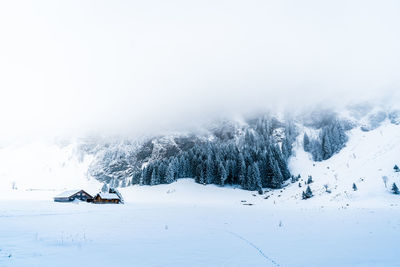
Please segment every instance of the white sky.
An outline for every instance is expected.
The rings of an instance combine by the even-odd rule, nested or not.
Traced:
[[[378,92],[398,89],[400,84],[400,1],[219,1],[54,1],[8,1],[0,1],[0,111],[1,139],[63,135],[137,133],[196,122],[215,116],[244,112],[284,104],[292,106],[306,105],[319,100],[333,98],[340,101],[357,96],[364,97]]]

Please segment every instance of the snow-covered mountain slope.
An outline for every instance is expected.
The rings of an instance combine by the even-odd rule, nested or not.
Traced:
[[[172,203],[207,204],[220,203],[231,205],[240,205],[247,203],[264,206],[276,205],[281,206],[332,206],[345,207],[349,205],[358,205],[364,207],[386,207],[400,205],[400,197],[391,193],[392,183],[400,184],[400,173],[394,172],[393,166],[400,163],[400,126],[392,124],[387,120],[379,128],[365,133],[358,127],[348,132],[349,140],[346,147],[329,159],[321,162],[314,162],[311,155],[303,150],[302,135],[300,134],[294,146],[294,155],[289,162],[290,171],[294,174],[300,174],[302,178],[298,182],[288,185],[282,189],[274,190],[268,190],[263,196],[255,192],[242,190],[238,187],[220,187],[213,185],[198,185],[191,179],[181,179],[171,185],[145,186],[135,186],[126,188],[122,191],[126,196],[127,202]],[[308,187],[305,183],[310,174],[314,181],[309,185],[315,196],[307,200],[302,200],[302,192]],[[383,176],[387,177],[386,188],[383,180]],[[353,191],[353,182],[357,187],[357,191]],[[325,184],[330,192],[326,192]]]
[[[297,137],[293,145],[292,155],[289,160],[290,172],[294,175],[302,174],[300,181],[293,183],[288,180],[284,188],[278,190],[264,189],[265,193],[254,198],[254,191],[242,191],[239,185],[233,187],[203,186],[187,180],[181,180],[169,186],[165,185],[155,186],[166,191],[174,191],[176,186],[180,187],[180,192],[185,192],[184,187],[191,188],[190,194],[169,194],[165,200],[193,202],[192,197],[206,201],[213,199],[206,194],[220,194],[220,198],[235,201],[251,195],[253,203],[318,203],[322,205],[333,203],[345,205],[349,202],[370,202],[377,206],[380,202],[390,203],[398,198],[390,192],[393,181],[400,186],[400,173],[393,172],[393,166],[400,163],[400,127],[397,122],[399,113],[395,110],[363,105],[349,108],[339,113],[329,111],[311,112],[306,116],[295,117]],[[247,123],[251,125],[257,125],[257,118],[243,123],[226,122],[214,125],[208,133],[161,136],[146,140],[82,140],[60,144],[41,142],[8,146],[0,148],[0,198],[44,198],[49,199],[55,194],[65,189],[81,188],[94,193],[100,189],[104,180],[124,181],[131,179],[133,170],[139,169],[148,162],[187,149],[212,137],[215,142],[222,142],[239,140]],[[305,132],[312,138],[318,138],[321,128],[338,119],[348,124],[347,133],[349,138],[344,148],[327,160],[315,162],[310,154],[303,150],[303,136]],[[123,190],[132,201],[147,201],[148,195],[157,194],[158,190],[145,186],[133,186]],[[271,125],[273,135],[278,142],[285,137],[284,129],[285,124],[272,116]],[[314,197],[306,201],[302,200],[302,193],[307,187],[305,182],[310,174],[315,182],[310,184]],[[383,181],[383,176],[387,177],[386,188]],[[353,191],[353,182],[357,187],[357,191]],[[161,191],[161,199],[166,195]],[[149,199],[159,199],[155,195]],[[130,194],[136,196],[131,199]]]
[[[345,202],[368,201],[373,205],[377,205],[381,202],[391,202],[399,196],[391,195],[390,190],[393,182],[400,185],[400,173],[396,173],[393,169],[394,165],[400,163],[400,126],[393,124],[386,120],[381,126],[371,131],[365,132],[359,128],[355,128],[348,132],[349,138],[345,148],[327,160],[320,162],[313,162],[310,153],[304,152],[302,141],[302,135],[300,134],[295,145],[294,152],[294,156],[290,159],[289,166],[291,171],[294,175],[300,174],[302,178],[299,182],[289,185],[282,196],[281,201],[285,201],[289,199],[300,200],[302,191],[307,187],[304,183],[310,174],[315,182],[310,184],[314,197],[308,200],[323,204],[331,202]],[[383,179],[384,175],[388,179],[385,187]],[[331,193],[327,193],[324,185],[327,185]],[[354,182],[358,190],[354,191],[352,187]],[[303,186],[299,189],[299,183]]]
[[[289,161],[290,172],[295,175],[300,174],[302,178],[297,183],[288,183],[285,188],[274,190],[266,190],[262,196],[253,191],[240,190],[240,186],[223,188],[215,185],[198,185],[191,179],[181,179],[171,185],[145,186],[134,186],[123,189],[127,202],[173,203],[178,202],[194,204],[206,204],[221,203],[229,205],[241,205],[245,203],[249,203],[259,206],[310,206],[319,207],[324,206],[347,207],[347,205],[357,205],[361,207],[387,207],[400,205],[400,196],[392,194],[391,189],[393,182],[400,186],[400,173],[393,170],[395,164],[400,165],[400,126],[392,123],[385,119],[377,129],[366,132],[357,127],[347,132],[349,139],[345,147],[338,153],[327,160],[319,162],[313,161],[311,154],[304,151],[303,146],[303,132],[311,130],[306,127],[300,128],[300,132],[293,149],[293,155]],[[304,184],[310,174],[314,182],[309,185],[314,195],[311,199],[303,200],[302,193],[308,185]],[[357,192],[353,188],[353,183],[357,185]],[[386,186],[383,177],[387,177]]]
[[[52,144],[44,142],[37,142],[35,143],[14,145],[0,148],[0,198],[47,198],[64,189],[84,188],[87,190],[97,190],[101,185],[98,181],[87,175],[88,166],[92,160],[92,156],[82,153],[78,148],[78,143],[74,143],[66,145],[56,144]]]

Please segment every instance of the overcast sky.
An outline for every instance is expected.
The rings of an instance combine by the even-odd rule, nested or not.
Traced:
[[[325,99],[344,100],[400,89],[400,1],[267,1],[188,1],[81,1],[0,1],[0,120],[2,137],[69,135],[134,133],[176,125],[199,122],[205,118],[244,112],[281,105],[300,106]]]

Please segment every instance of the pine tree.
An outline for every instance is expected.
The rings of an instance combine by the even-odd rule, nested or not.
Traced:
[[[310,198],[314,195],[313,194],[310,187],[308,186],[306,190],[306,193],[309,198]]]
[[[399,194],[400,192],[396,184],[397,183],[393,183],[392,188],[392,192],[395,194]]]
[[[400,172],[400,169],[396,164],[393,169],[394,169],[395,172]]]
[[[175,181],[175,167],[173,163],[171,162],[168,166],[166,173],[165,181],[168,185],[169,184]]]
[[[325,132],[323,132],[322,145],[323,159],[326,160],[326,159],[330,158],[333,153],[332,151],[332,147],[330,139],[328,134],[325,130]]]
[[[309,152],[310,152],[310,140],[307,134],[305,133],[304,132],[303,141],[303,145],[304,151]]]
[[[313,183],[313,180],[311,175],[309,176],[308,177],[307,184],[309,184]]]
[[[246,174],[246,170],[247,170],[244,159],[243,159],[243,155],[242,157],[243,161],[242,159],[240,162],[239,175],[238,179],[241,186],[243,187],[245,186]]]
[[[142,169],[142,170],[139,177],[139,185],[144,185],[144,169]]]
[[[285,160],[286,160],[290,157],[291,153],[291,145],[289,140],[287,137],[283,140],[282,145],[282,149],[281,147],[282,153],[282,154]]]
[[[275,159],[273,162],[273,174],[272,179],[270,185],[271,188],[275,188],[276,189],[281,187],[283,181],[283,177],[278,165],[277,161]]]
[[[302,198],[305,199],[311,198],[313,195],[310,187],[308,186],[305,192],[303,190],[302,194]]]
[[[156,171],[157,170],[153,169],[150,182],[150,185],[156,185],[157,183]]]
[[[254,186],[253,188],[257,190],[262,192],[262,186],[260,173],[257,162],[256,164],[255,162],[253,165],[253,176]]]
[[[250,164],[247,168],[246,176],[244,184],[244,189],[249,190],[251,190],[251,187],[253,176],[252,166]]]
[[[313,160],[316,161],[322,161],[324,159],[323,156],[322,144],[317,140],[312,140],[310,143],[310,151],[313,157]]]
[[[333,123],[331,134],[334,141],[333,148],[334,146],[334,150],[333,153],[335,153],[339,151],[344,147],[348,139],[347,135],[346,135],[341,123],[339,120],[335,120],[334,125]]]
[[[212,157],[210,153],[207,158],[206,165],[206,178],[205,182],[208,184],[209,184],[213,183],[214,179],[214,162],[212,161]]]
[[[206,181],[203,169],[201,169],[200,176],[200,184],[204,184],[205,186],[206,182]]]
[[[225,182],[227,178],[227,174],[225,168],[222,163],[223,162],[220,162],[219,167],[220,183],[221,186],[224,186],[225,184]]]
[[[354,191],[357,191],[358,189],[355,183],[353,183],[352,187]]]

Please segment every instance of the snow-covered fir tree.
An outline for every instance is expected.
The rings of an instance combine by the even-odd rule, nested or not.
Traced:
[[[354,191],[357,191],[358,189],[355,183],[353,183],[352,187]]]
[[[392,188],[392,192],[395,194],[399,194],[400,193],[399,189],[396,184],[397,183],[393,183]]]
[[[394,169],[395,172],[400,172],[400,169],[396,164],[393,169]]]
[[[307,134],[304,134],[303,141],[304,150],[311,153],[315,161],[320,161],[328,159],[333,155],[341,150],[345,145],[348,139],[346,134],[344,128],[339,120],[333,120],[332,122],[322,128],[319,135],[317,139],[310,140]]]
[[[311,198],[313,195],[312,191],[310,187],[311,186],[307,186],[307,187],[306,191],[303,191],[302,194],[302,198],[305,199]]]

